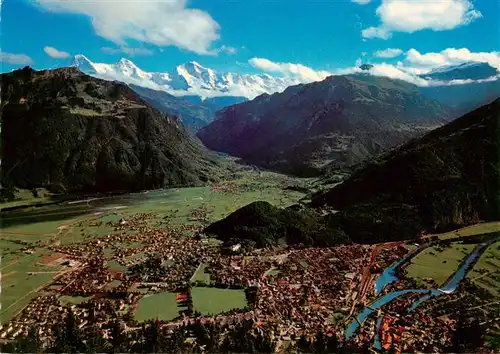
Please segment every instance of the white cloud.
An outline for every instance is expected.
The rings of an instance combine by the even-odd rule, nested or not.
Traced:
[[[233,47],[224,45],[222,45],[219,49],[220,52],[223,52],[230,55],[234,55],[237,54],[237,49]]]
[[[391,64],[382,63],[380,64],[371,64],[372,66],[369,71],[362,70],[357,64],[357,66],[340,69],[335,70],[334,75],[340,75],[359,74],[359,73],[372,75],[375,76],[388,77],[394,79],[398,79],[415,84],[421,86],[428,86],[429,82],[426,80],[421,78]]]
[[[391,35],[390,31],[386,28],[382,27],[370,27],[363,30],[362,31],[362,37],[365,38],[373,38],[388,39],[392,36]]]
[[[480,17],[481,13],[474,9],[473,5],[467,0],[416,1],[408,0],[384,0],[381,6],[377,9],[377,13],[380,17],[385,26],[395,31],[408,32],[412,32],[425,29],[442,30],[449,30],[461,25],[465,25]]]
[[[462,48],[458,49],[454,48],[448,48],[438,52],[431,52],[423,54],[415,49],[410,49],[406,54],[405,62],[410,66],[420,70],[423,72],[442,66],[452,65],[456,65],[469,62],[485,62],[500,71],[500,52],[472,52],[466,48]]]
[[[217,54],[210,48],[211,44],[219,38],[219,25],[207,12],[186,7],[186,0],[125,1],[117,0],[95,1],[69,0],[36,0],[39,6],[53,12],[82,14],[89,17],[96,34],[111,41],[120,46],[126,46],[129,39],[161,46],[176,46],[200,54]]]
[[[362,33],[364,38],[374,38],[389,39],[391,32],[405,32],[410,33],[426,29],[430,29],[435,31],[450,30],[460,26],[468,24],[482,16],[480,12],[474,8],[473,4],[467,0],[450,0],[428,1],[402,0],[382,0],[382,4],[377,8],[376,12],[381,21],[381,25],[377,27],[372,27],[365,29]]]
[[[24,54],[17,54],[5,52],[0,52],[0,62],[3,62],[14,65],[31,65],[33,64],[33,60],[28,56]]]
[[[418,86],[429,86],[460,85],[472,83],[488,82],[500,80],[500,52],[472,52],[466,48],[457,49],[455,48],[448,48],[438,52],[421,53],[415,49],[411,49],[405,53],[405,58],[394,65],[386,63],[374,63],[369,71],[364,71],[359,68],[360,60],[356,60],[356,66],[352,67],[337,69],[333,71],[333,75],[343,75],[361,73],[398,79],[412,83]],[[479,80],[473,80],[471,79],[461,80],[442,81],[424,78],[419,76],[441,67],[453,66],[472,62],[485,62],[497,69],[498,74],[491,77]]]
[[[43,49],[46,54],[53,58],[57,59],[61,59],[70,57],[70,55],[68,52],[62,51],[50,46],[45,46]]]
[[[361,5],[365,5],[371,2],[371,0],[350,0],[353,2]]]
[[[381,76],[388,77],[394,79],[398,79],[412,83],[421,86],[428,86],[428,81],[404,71],[399,68],[394,66],[394,65],[383,63],[381,64],[375,64],[370,71],[371,74],[375,76]]]
[[[249,60],[250,64],[256,68],[260,69],[267,72],[272,72],[279,73],[285,76],[290,78],[295,79],[299,82],[303,83],[307,83],[316,81],[320,81],[331,75],[331,73],[327,71],[316,71],[309,67],[305,66],[301,64],[289,63],[280,63],[274,62],[264,58],[253,58]]]
[[[101,50],[106,53],[110,54],[123,53],[127,54],[131,56],[142,55],[152,55],[154,51],[144,48],[135,48],[124,46],[117,48],[106,47],[102,47]]]
[[[356,66],[361,66],[362,64],[362,59],[360,58],[358,58],[355,63]]]
[[[384,50],[375,51],[374,56],[381,58],[394,58],[402,54],[403,52],[401,49],[397,48],[388,48]]]

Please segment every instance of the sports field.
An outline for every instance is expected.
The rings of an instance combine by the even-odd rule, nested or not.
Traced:
[[[135,314],[136,320],[140,322],[147,320],[151,320],[158,319],[168,321],[172,320],[179,315],[178,310],[175,293],[162,292],[157,294],[144,296],[139,302]]]
[[[246,305],[246,298],[243,290],[224,289],[204,287],[196,287],[192,289],[192,296],[194,309],[198,311],[203,315],[215,314],[235,309],[243,309]]]

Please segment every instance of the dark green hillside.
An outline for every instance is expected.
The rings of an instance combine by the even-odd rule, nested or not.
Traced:
[[[302,244],[306,246],[327,246],[347,242],[347,238],[343,232],[334,228],[328,227],[328,219],[322,217],[311,211],[295,211],[291,209],[282,209],[262,201],[258,201],[241,208],[224,219],[212,224],[205,229],[205,233],[215,235],[228,244],[234,244],[240,242],[245,245],[259,248],[277,245],[281,242],[285,242],[289,244]]]
[[[500,135],[499,118],[500,100],[497,100],[470,113],[440,128],[393,151],[384,157],[352,175],[348,180],[327,192],[316,195],[313,199],[313,205],[317,207],[327,205],[336,209],[348,211],[359,205],[369,205],[375,210],[383,208],[388,204],[407,205],[412,207],[415,213],[411,218],[417,218],[427,230],[443,230],[487,220],[498,220],[500,204],[500,188],[499,139]]]
[[[261,203],[254,203],[237,211],[226,218],[208,227],[205,231],[216,235],[225,241],[230,237],[240,240],[251,240],[262,246],[275,243],[281,238],[292,244],[324,245],[350,241],[362,243],[374,243],[415,238],[423,231],[443,231],[483,221],[499,220],[500,197],[499,124],[500,99],[401,147],[353,174],[348,180],[326,192],[321,192],[313,196],[311,206],[317,209],[298,211],[290,209],[283,210]],[[335,209],[341,212],[321,216],[320,211]]]
[[[217,177],[218,160],[208,152],[195,140],[191,139],[181,123],[176,117],[164,115],[147,105],[138,95],[125,85],[115,82],[108,82],[90,77],[73,68],[58,69],[51,71],[35,71],[29,68],[2,75],[2,129],[3,147],[2,168],[4,184],[25,188],[47,187],[59,191],[92,191],[133,190],[172,186],[195,185]]]

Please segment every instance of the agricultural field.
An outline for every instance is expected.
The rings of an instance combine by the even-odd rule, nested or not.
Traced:
[[[37,254],[10,254],[3,256],[0,271],[2,276],[1,280],[2,284],[0,322],[5,322],[20,308],[25,306],[37,295],[37,291],[50,284],[54,275],[58,274],[60,270],[59,266],[46,263],[46,260],[50,253],[43,250]]]
[[[473,250],[476,244],[463,244],[459,242],[453,242],[449,247],[435,246],[424,250],[411,261],[406,270],[408,276],[414,278],[422,286],[429,286],[423,279],[430,278],[436,281],[440,285],[444,283],[453,273],[458,267],[462,260],[468,256]],[[483,289],[488,291],[493,297],[500,297],[500,242],[496,242],[489,247],[470,271],[466,277]],[[473,236],[472,230],[485,230],[483,226],[475,225],[469,228],[469,235],[466,230],[461,236]],[[483,234],[482,231],[476,234]]]
[[[431,278],[436,281],[439,285],[443,284],[456,270],[462,260],[470,254],[476,245],[474,244],[469,244],[453,243],[448,247],[436,246],[427,248],[414,258],[411,261],[407,268],[407,274],[408,276],[416,279],[418,283],[424,284],[426,283],[422,280],[426,278]]]
[[[62,305],[68,305],[66,304],[74,305],[72,304],[77,305],[89,300],[90,298],[91,297],[73,296],[65,296],[67,295],[59,297],[59,300]]]
[[[496,221],[494,222],[490,222],[477,224],[465,227],[460,229],[445,233],[432,235],[430,236],[437,236],[441,239],[451,239],[459,237],[472,236],[489,233],[496,232],[500,232],[500,222]]]
[[[468,277],[470,279],[477,285],[483,288],[496,297],[500,297],[500,242],[496,242],[489,247],[487,251],[483,254],[473,269],[469,272]]]
[[[426,277],[433,278],[440,284],[449,277],[460,261],[477,245],[473,244],[462,244],[458,243],[452,243],[452,248],[447,248],[441,252],[435,247],[427,249],[414,259],[407,270],[409,275],[415,278],[419,281]],[[468,274],[467,278],[471,280],[477,285],[490,293],[493,297],[500,297],[500,242],[496,242],[488,248]],[[460,229],[441,234],[429,235],[438,237],[442,240],[449,240],[486,234],[496,233],[500,232],[500,222],[495,221],[468,226]]]
[[[161,229],[168,227],[188,236],[192,236],[194,232],[185,225],[201,227],[224,217],[243,206],[257,200],[263,200],[279,206],[288,206],[297,202],[304,197],[304,193],[286,189],[285,186],[303,182],[274,173],[245,171],[237,179],[210,186],[202,187],[157,190],[103,198],[91,198],[47,206],[34,206],[1,214],[0,244],[2,251],[0,262],[0,268],[2,275],[2,285],[0,321],[4,323],[21,310],[35,297],[40,290],[52,282],[53,278],[73,269],[59,264],[46,264],[48,259],[54,253],[49,249],[55,246],[70,246],[76,244],[84,244],[95,238],[116,234],[115,227],[122,220],[130,220],[140,213],[152,213],[146,221],[150,227]],[[116,242],[102,250],[107,260],[107,268],[113,271],[125,272],[128,268],[115,260],[114,256],[127,249],[137,248],[137,253],[127,258],[131,261],[147,256],[140,250],[144,245],[139,242]],[[43,191],[39,191],[39,197],[35,198],[26,191],[22,191],[17,201],[0,205],[2,208],[40,202],[49,200],[51,196]],[[196,274],[198,280],[209,282],[209,275],[201,271]],[[140,310],[139,315],[144,317],[148,310]],[[201,308],[215,312],[202,303]],[[133,234],[133,230],[125,230],[121,231]]]

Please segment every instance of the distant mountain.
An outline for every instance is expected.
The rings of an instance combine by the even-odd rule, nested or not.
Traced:
[[[197,96],[185,96],[181,98],[194,103],[203,105],[217,111],[229,106],[241,103],[248,101],[247,97],[228,96],[214,97],[202,99],[201,97]]]
[[[175,96],[197,96],[202,99],[209,98],[216,102],[218,107],[227,106],[241,100],[241,96],[249,100],[263,93],[283,91],[287,86],[298,83],[296,81],[282,77],[275,77],[266,74],[258,75],[227,73],[219,73],[212,69],[204,67],[198,63],[193,61],[176,67],[172,70],[167,72],[145,72],[128,59],[122,59],[114,64],[94,63],[83,55],[76,55],[73,60],[72,65],[89,75],[108,80],[115,80],[144,87],[165,91]],[[221,104],[226,100],[228,104]]]
[[[259,165],[301,175],[316,175],[322,167],[331,163],[338,167],[348,166],[377,154],[437,127],[451,118],[446,108],[435,101],[424,97],[416,86],[403,81],[363,74],[342,76],[332,76],[320,82],[289,87],[283,93],[270,95],[264,94],[251,101],[229,107],[218,112],[214,122],[200,130],[197,135],[208,148],[227,153]]]
[[[480,80],[489,78],[497,75],[500,73],[496,69],[487,63],[474,62],[451,66],[446,66],[435,69],[426,74],[420,75],[422,78],[442,81],[459,80]]]
[[[201,128],[207,125],[212,121],[217,109],[211,105],[197,104],[183,98],[171,95],[164,91],[158,91],[131,84],[130,87],[137,93],[148,103],[163,113],[167,113],[171,115],[176,116],[181,119],[183,123],[190,132],[194,134]]]
[[[58,191],[90,191],[135,190],[172,186],[198,185],[218,177],[219,160],[188,134],[181,122],[172,116],[162,114],[142,100],[132,89],[121,83],[105,81],[88,76],[73,68],[39,71],[28,68],[1,75],[2,87],[2,137],[3,149],[2,164],[2,184],[24,188],[46,187]]]
[[[348,179],[332,189],[315,194],[310,205],[281,209],[264,202],[253,202],[205,228],[204,232],[220,239],[230,246],[239,243],[243,248],[264,247],[286,243],[310,246],[331,246],[345,242],[370,243],[416,239],[422,231],[434,232],[447,231],[482,221],[500,220],[500,110],[500,99],[499,99],[394,150],[357,171]]]
[[[500,95],[500,72],[496,69],[486,63],[467,63],[455,66],[449,66],[436,69],[427,74],[420,76],[427,80],[433,80],[442,84],[434,84],[425,87],[421,87],[422,94],[452,108],[455,115],[461,115],[474,109],[491,101]]]
[[[367,239],[376,237],[390,231],[381,229],[374,221],[392,220],[394,230],[413,225],[414,230],[443,231],[483,221],[500,220],[500,135],[500,98],[480,108],[397,149],[353,174],[348,180],[328,191],[317,194],[313,199],[313,205],[318,207],[327,205],[344,213],[342,218],[345,231],[349,234],[355,233]]]

